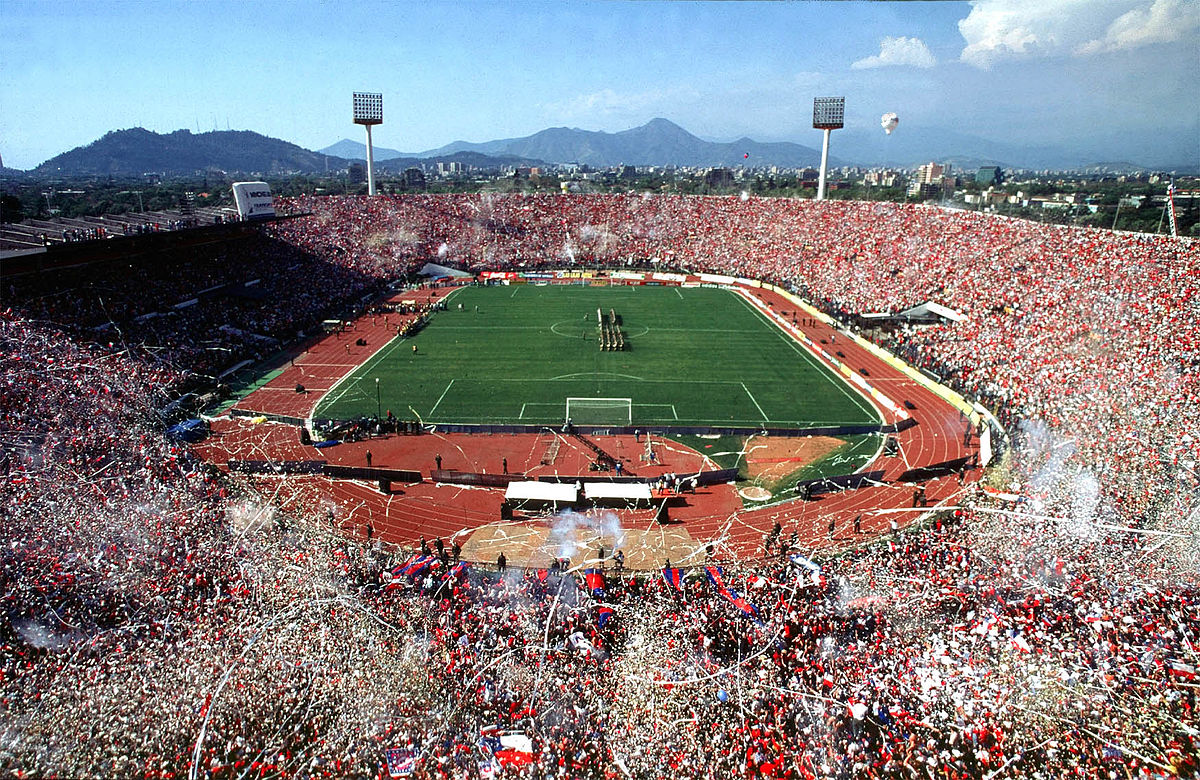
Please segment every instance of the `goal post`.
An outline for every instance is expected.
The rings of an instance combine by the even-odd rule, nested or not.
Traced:
[[[632,398],[568,397],[566,401],[565,420],[574,424],[593,425],[632,425]]]

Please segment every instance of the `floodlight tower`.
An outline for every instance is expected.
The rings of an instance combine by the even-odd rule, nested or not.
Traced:
[[[825,200],[828,155],[831,130],[844,128],[844,97],[819,97],[814,99],[813,118],[813,127],[824,131],[818,189],[817,200]]]
[[[366,129],[366,144],[368,188],[368,194],[373,197],[376,193],[373,166],[373,149],[371,127],[383,123],[382,94],[378,93],[355,92],[353,95],[354,123],[364,125]]]

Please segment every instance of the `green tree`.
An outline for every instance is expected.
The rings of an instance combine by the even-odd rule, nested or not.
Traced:
[[[19,198],[13,195],[6,194],[0,197],[0,222],[7,223],[20,223],[24,218],[24,206]]]

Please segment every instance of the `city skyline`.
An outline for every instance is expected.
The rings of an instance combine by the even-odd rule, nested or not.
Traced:
[[[307,1],[292,3],[9,2],[0,20],[0,153],[6,166],[26,169],[117,129],[139,126],[153,131],[249,129],[315,150],[360,134],[351,121],[351,93],[358,90],[384,93],[384,124],[375,129],[375,145],[417,153],[460,140],[475,142],[524,136],[555,125],[615,133],[663,116],[706,139],[726,141],[741,137],[819,146],[821,133],[810,128],[813,96],[847,95],[846,130],[878,129],[880,114],[894,110],[902,118],[897,134],[939,128],[1012,144],[1068,147],[1098,159],[1123,159],[1145,149],[1200,165],[1200,99],[1193,74],[1200,65],[1200,5],[1179,0],[1026,0],[930,3],[661,3],[657,2],[359,3],[337,6]]]

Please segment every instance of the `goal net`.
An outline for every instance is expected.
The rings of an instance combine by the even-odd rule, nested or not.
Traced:
[[[573,424],[596,425],[630,425],[632,421],[632,398],[575,397],[566,399],[565,419]]]

